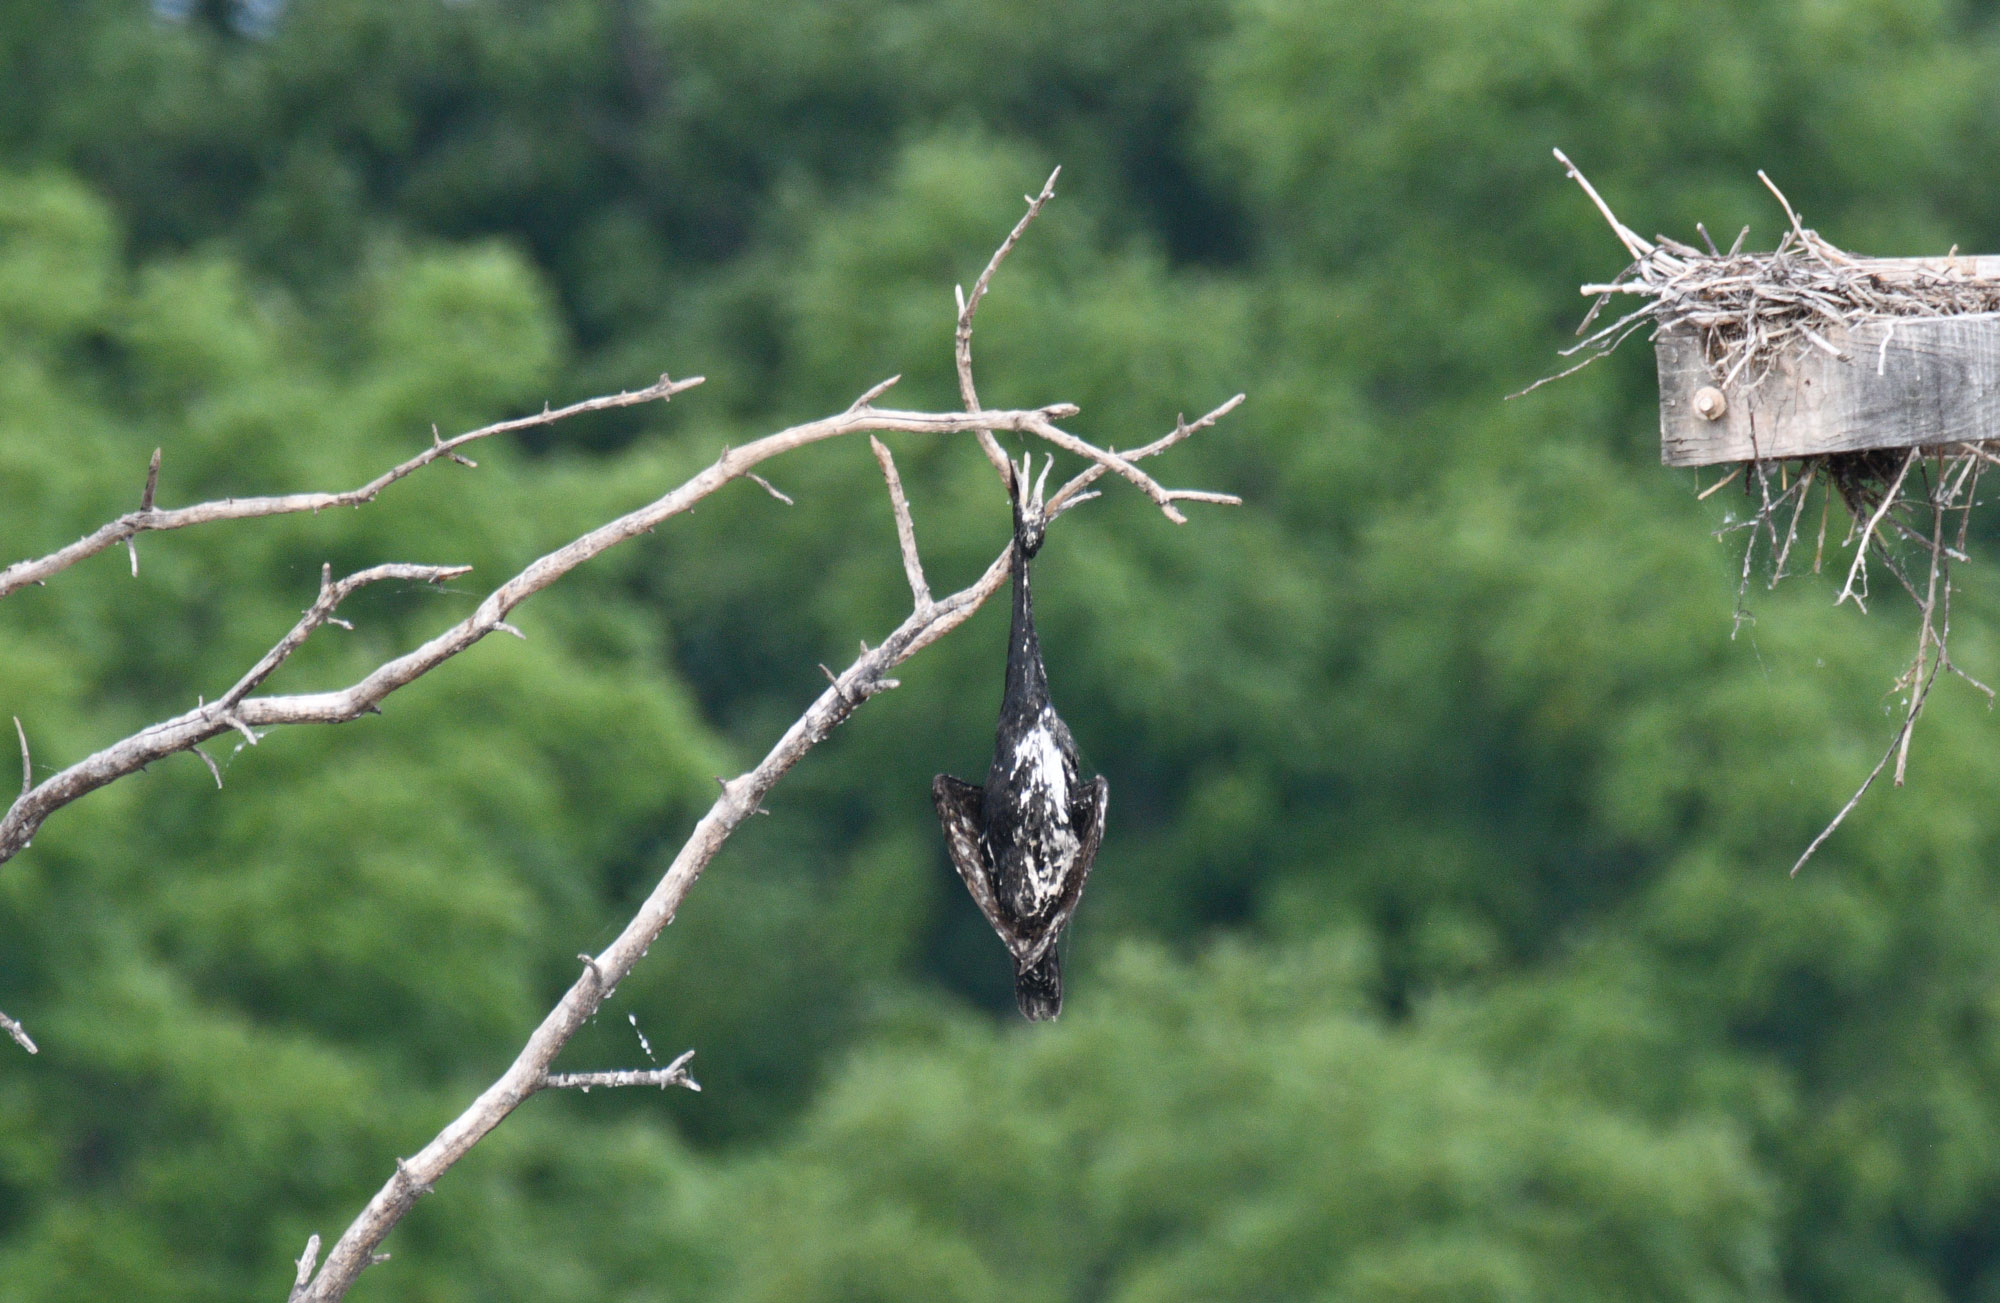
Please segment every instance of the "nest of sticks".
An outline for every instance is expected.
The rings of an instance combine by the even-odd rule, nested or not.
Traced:
[[[1644,329],[1651,340],[1668,331],[1694,334],[1717,386],[1743,392],[1764,383],[1785,354],[1808,348],[1845,356],[1830,336],[1872,320],[2000,312],[2000,282],[1967,276],[1950,262],[1866,260],[1845,252],[1808,227],[1765,173],[1757,173],[1783,209],[1790,226],[1774,251],[1743,252],[1747,227],[1724,252],[1697,223],[1704,250],[1662,235],[1649,242],[1624,225],[1581,172],[1558,150],[1556,156],[1592,201],[1633,259],[1613,281],[1581,287],[1595,299],[1565,356],[1583,355],[1575,364],[1529,388],[1574,373]],[[2000,444],[1962,442],[1742,462],[1697,495],[1704,499],[1739,480],[1750,506],[1744,517],[1728,516],[1717,537],[1745,539],[1736,610],[1737,629],[1748,619],[1744,601],[1761,557],[1770,587],[1807,566],[1818,574],[1826,560],[1832,501],[1842,502],[1845,525],[1834,551],[1851,553],[1836,601],[1867,610],[1871,564],[1912,601],[1921,619],[1916,653],[1890,690],[1903,701],[1902,721],[1881,760],[1793,866],[1796,875],[1893,762],[1893,783],[1903,785],[1913,730],[1940,671],[1965,679],[1993,703],[1994,691],[1955,665],[1949,652],[1951,563],[1964,560],[1971,513],[1983,468],[2000,464]],[[1600,326],[1609,304],[1638,304]]]

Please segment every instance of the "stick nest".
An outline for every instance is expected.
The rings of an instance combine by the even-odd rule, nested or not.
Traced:
[[[1556,156],[1593,202],[1633,259],[1613,281],[1581,287],[1594,301],[1565,356],[1583,355],[1579,362],[1529,388],[1572,374],[1642,330],[1694,334],[1717,386],[1742,393],[1765,382],[1786,354],[1814,348],[1845,358],[1833,338],[1866,321],[2000,312],[2000,282],[1975,279],[1947,260],[1869,260],[1850,255],[1802,224],[1793,207],[1761,171],[1758,175],[1783,208],[1790,226],[1774,251],[1743,252],[1747,226],[1726,253],[1697,225],[1706,251],[1662,235],[1648,242],[1622,223],[1580,171],[1558,150]],[[1716,537],[1746,534],[1736,609],[1736,628],[1748,620],[1744,600],[1761,553],[1773,588],[1811,551],[1814,574],[1824,562],[1831,501],[1842,501],[1847,525],[1838,549],[1853,548],[1836,606],[1850,599],[1867,611],[1870,560],[1896,580],[1921,615],[1917,652],[1891,689],[1904,701],[1903,719],[1882,758],[1845,805],[1795,862],[1794,875],[1840,825],[1893,760],[1895,785],[1903,785],[1913,729],[1941,669],[1964,678],[1993,702],[1994,691],[1954,665],[1949,653],[1951,562],[1962,561],[1979,478],[1986,464],[2000,465],[1994,442],[1883,449],[1743,462],[1697,495],[1705,499],[1740,477],[1751,508],[1744,519],[1729,515]],[[1629,295],[1640,304],[1607,325],[1595,325],[1608,305]],[[1815,529],[1808,505],[1815,487],[1822,501]],[[1811,549],[1799,546],[1802,520],[1814,539]]]

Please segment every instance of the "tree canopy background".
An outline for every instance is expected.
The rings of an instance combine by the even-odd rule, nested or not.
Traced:
[[[994,405],[1076,401],[1093,438],[1130,447],[1242,388],[1251,402],[1161,472],[1248,499],[1175,530],[1120,486],[1057,527],[1037,577],[1055,695],[1114,796],[1110,832],[1069,949],[1071,1010],[1054,1030],[1016,1024],[1004,959],[946,866],[926,791],[932,773],[982,771],[999,690],[1004,603],[928,653],[782,786],[567,1065],[637,1062],[628,1016],[665,1052],[692,1045],[705,1094],[538,1098],[418,1206],[356,1297],[409,1299],[2000,1300],[2000,723],[1964,685],[1942,686],[1920,729],[1908,788],[1875,793],[1797,881],[1783,872],[1888,741],[1909,622],[1833,609],[1825,581],[1751,590],[1752,622],[1732,641],[1736,554],[1710,537],[1742,507],[1657,467],[1650,358],[1643,346],[1521,400],[1621,253],[1547,153],[1561,144],[1643,230],[1779,233],[1760,166],[1841,246],[1888,254],[2000,249],[2000,18],[1972,3],[1234,0],[868,0],[799,4],[721,0],[0,0],[0,560],[47,552],[135,503],[151,449],[164,448],[161,501],[355,485],[443,431],[672,374],[711,377],[673,405],[576,422],[422,473],[364,509],[145,537],[139,578],[112,552],[0,604],[0,714],[21,716],[42,766],[64,763],[229,683],[311,600],[321,563],[472,562],[459,592],[370,592],[283,671],[280,689],[339,682],[466,610],[487,583],[747,437],[837,408],[896,371],[902,403],[951,408],[950,304],[1055,162],[1064,183],[981,312],[981,395]],[[740,487],[523,608],[528,641],[492,640],[391,700],[384,718],[221,752],[226,791],[190,758],[123,782],[58,815],[0,877],[0,1006],[28,1021],[44,1053],[0,1059],[0,1299],[274,1299],[309,1231],[335,1235],[378,1182],[492,1075],[676,848],[718,773],[763,749],[842,651],[892,625],[907,601],[879,478],[858,442],[779,462],[794,509]],[[1006,536],[1005,506],[968,441],[897,444],[937,584],[969,578]],[[1954,613],[1955,655],[1975,674],[2000,674],[2000,572],[1968,566]]]

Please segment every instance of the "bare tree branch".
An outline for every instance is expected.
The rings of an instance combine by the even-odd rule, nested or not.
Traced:
[[[38,1048],[21,1023],[0,1011],[0,1030],[4,1030],[12,1040],[32,1055],[38,1053]]]
[[[1211,426],[1244,402],[1245,394],[1238,393],[1192,423],[1178,420],[1172,432],[1124,456],[1127,463],[1140,461],[1164,452],[1199,431]],[[1082,492],[1112,467],[1106,461],[1093,459],[1097,462],[1065,484],[1050,500],[1045,513],[1051,519],[1091,496]],[[1219,501],[1231,505],[1240,505],[1240,499],[1227,495],[1181,493],[1180,497],[1185,500]],[[1170,502],[1177,495],[1168,494]]]
[[[149,464],[148,474],[142,494],[140,509],[141,513],[150,512],[153,508],[162,454],[162,450],[156,447]],[[126,537],[125,542],[129,555],[132,578],[138,576],[139,560],[134,538]]]
[[[489,593],[470,615],[343,689],[281,696],[251,696],[321,625],[336,623],[339,603],[366,584],[392,579],[436,582],[465,573],[466,568],[387,563],[335,581],[323,566],[318,596],[293,627],[219,698],[118,741],[36,785],[22,726],[23,792],[0,818],[0,863],[22,851],[52,812],[177,750],[193,750],[221,781],[213,760],[198,744],[234,729],[254,745],[259,727],[351,721],[496,630],[519,634],[504,618],[518,605],[601,553],[652,529],[741,477],[788,501],[752,470],[763,461],[809,444],[857,432],[972,433],[1003,476],[1007,462],[992,432],[1006,430],[1042,439],[1091,461],[1050,503],[1050,515],[1096,495],[1083,491],[1109,469],[1136,485],[1174,522],[1183,520],[1176,501],[1236,502],[1230,495],[1165,489],[1134,465],[1213,423],[1241,402],[1240,394],[1203,417],[1124,457],[1098,448],[1056,427],[1078,410],[1068,403],[1027,410],[982,410],[969,365],[972,319],[994,273],[1053,192],[1054,173],[961,303],[954,346],[966,412],[945,414],[878,409],[874,404],[896,378],[869,389],[843,412],[724,450],[715,462],[663,496],[581,535],[538,559]],[[751,770],[720,783],[720,792],[636,913],[602,954],[581,956],[583,971],[530,1036],[508,1069],[415,1155],[403,1160],[322,1259],[316,1234],[296,1261],[290,1303],[334,1303],[368,1267],[387,1258],[376,1249],[411,1207],[472,1147],[532,1095],[543,1089],[673,1085],[699,1090],[687,1069],[692,1050],[662,1068],[551,1074],[551,1064],[657,940],[711,860],[793,766],[871,697],[899,686],[889,672],[962,624],[1007,581],[1011,548],[1004,548],[973,584],[938,600],[928,590],[900,477],[887,447],[870,437],[889,490],[914,609],[876,648],[868,648],[839,673]],[[662,379],[654,386],[490,426],[444,441],[433,432],[433,447],[352,492],[219,501],[164,512],[153,505],[159,458],[156,452],[140,508],[59,552],[0,570],[0,598],[144,531],[367,502],[392,482],[441,457],[465,461],[457,449],[478,438],[562,419],[571,414],[670,397],[701,381]],[[36,1048],[18,1022],[0,1013],[0,1027],[31,1052]]]
[[[871,697],[899,685],[888,672],[963,623],[1006,582],[1011,549],[1002,549],[975,583],[940,600],[923,601],[877,648],[867,648],[840,674],[824,668],[831,683],[753,769],[733,779],[718,779],[721,791],[646,900],[613,943],[598,956],[581,955],[584,971],[532,1035],[512,1065],[465,1110],[413,1157],[403,1161],[327,1255],[325,1265],[300,1300],[335,1303],[379,1256],[374,1250],[403,1216],[460,1157],[536,1091],[560,1085],[684,1084],[664,1078],[687,1063],[686,1054],[666,1069],[604,1074],[549,1074],[549,1065],[658,938],[710,861],[735,829],[761,810],[763,800],[786,772]],[[1032,412],[974,412],[961,417],[879,412],[860,406],[834,418],[773,435],[725,454],[721,461],[660,501],[582,538],[550,558],[561,557],[602,536],[600,551],[647,520],[646,529],[744,471],[729,459],[751,454],[768,455],[852,429],[1009,429],[1038,434],[1064,406]],[[1178,424],[1176,431],[1131,455],[1142,459],[1172,446],[1236,406],[1240,395],[1192,425]],[[1063,489],[1070,504],[1107,463],[1097,461]],[[486,600],[484,611],[551,559],[546,557]],[[904,557],[916,558],[913,533]]]
[[[227,712],[277,669],[319,626],[332,620],[334,611],[345,598],[362,587],[385,580],[421,581],[436,584],[470,572],[471,566],[428,566],[391,563],[370,568],[336,582],[332,580],[330,565],[323,565],[319,597],[290,632],[236,683],[216,704]],[[249,741],[254,745],[257,739],[250,736]]]
[[[288,1297],[288,1303],[298,1303],[303,1296],[311,1280],[321,1244],[319,1234],[313,1234],[309,1238],[305,1249],[296,1263],[295,1283]]]
[[[546,1073],[540,1085],[545,1089],[566,1088],[587,1091],[595,1087],[618,1088],[637,1086],[654,1086],[662,1089],[674,1084],[699,1094],[701,1087],[686,1070],[696,1051],[689,1049],[662,1068],[570,1073]]]
[[[371,1261],[376,1247],[427,1188],[530,1095],[550,1084],[547,1071],[554,1058],[630,971],[669,923],[691,887],[731,833],[755,812],[777,781],[868,698],[888,689],[888,672],[968,619],[1006,581],[1008,554],[1004,549],[975,583],[911,615],[878,646],[849,665],[751,770],[722,784],[722,790],[656,886],[616,940],[593,958],[499,1079],[386,1182],[327,1255],[325,1264],[302,1299],[325,1303],[340,1299]]]
[[[1176,524],[1186,524],[1186,516],[1173,505],[1176,501],[1197,501],[1227,505],[1241,505],[1241,498],[1234,495],[1192,490],[1166,490],[1127,458],[1114,452],[1099,449],[1045,421],[1030,426],[1030,432],[1054,445],[1087,458],[1133,483],[1160,507],[1167,519]],[[1242,398],[1238,395],[1216,411],[1226,411]],[[1171,434],[1162,443],[1178,442]]]
[[[907,579],[918,611],[925,609],[932,601],[917,548],[908,502],[890,451],[880,440],[870,435],[870,445],[887,485],[896,524],[899,547]]]
[[[377,710],[383,699],[499,628],[513,608],[577,567],[614,546],[648,532],[770,458],[808,444],[857,432],[890,431],[936,434],[995,428],[1037,435],[1078,410],[1071,404],[1057,404],[1039,409],[949,413],[919,413],[860,406],[834,416],[796,426],[725,451],[717,461],[663,497],[591,531],[540,558],[488,595],[470,616],[342,690],[273,697],[241,697],[233,687],[224,697],[147,728],[70,766],[21,795],[0,819],[0,864],[24,850],[48,815],[94,790],[166,756],[233,729],[254,743],[257,728],[277,725],[343,723]],[[256,684],[315,626],[331,618],[330,612],[315,618],[326,595],[238,684]],[[334,585],[341,597],[372,577],[441,577],[440,567],[377,567]]]
[[[153,505],[160,460],[159,450],[154,452],[140,509],[113,520],[78,541],[47,556],[18,562],[0,571],[0,598],[45,579],[99,552],[131,540],[141,532],[171,530],[214,521],[242,519],[360,505],[370,501],[385,488],[442,457],[473,466],[458,450],[466,444],[498,434],[551,424],[574,415],[668,399],[703,382],[701,376],[674,382],[665,376],[644,389],[589,399],[569,406],[496,423],[442,441],[433,431],[433,445],[356,489],[338,493],[306,493],[214,501],[181,508],[159,510]],[[137,575],[137,548],[132,549],[132,568]]]
[[[1028,205],[1027,210],[995,252],[976,281],[969,296],[955,287],[958,314],[955,333],[955,361],[961,396],[968,412],[978,411],[980,407],[972,371],[971,345],[974,316],[997,270],[1054,193],[1054,186],[1062,168],[1058,167],[1052,171],[1038,195],[1024,197]],[[977,435],[980,446],[1004,484],[1010,483],[1007,457],[989,429],[981,428]]]

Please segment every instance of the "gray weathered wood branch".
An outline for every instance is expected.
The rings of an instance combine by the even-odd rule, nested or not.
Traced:
[[[963,623],[1006,582],[1010,550],[1003,548],[976,582],[942,599],[924,600],[913,535],[904,541],[908,510],[885,448],[880,457],[898,515],[899,547],[911,569],[915,610],[878,646],[864,652],[841,673],[828,672],[829,684],[753,769],[721,783],[720,793],[647,898],[611,945],[595,956],[582,955],[583,970],[503,1074],[415,1155],[403,1161],[332,1248],[311,1284],[294,1296],[298,1303],[335,1303],[379,1256],[376,1248],[406,1213],[458,1159],[535,1092],[554,1086],[597,1084],[598,1074],[550,1074],[555,1058],[646,953],[671,920],[695,882],[731,834],[757,811],[778,780],[867,700],[898,685],[889,672]],[[1032,412],[976,412],[950,417],[878,412],[860,405],[841,416],[780,433],[728,453],[723,460],[771,445],[758,459],[813,440],[860,429],[1009,429],[1032,433],[1069,409],[1061,405]],[[665,505],[686,496],[689,505],[724,482],[720,462],[672,494],[624,520],[666,518]],[[1194,423],[1179,422],[1174,431],[1123,459],[1130,462],[1168,449],[1238,405],[1240,394]],[[1074,506],[1086,487],[1110,467],[1096,459],[1050,499]],[[685,1067],[686,1055],[662,1072]],[[865,418],[890,422],[871,427]]]
[[[856,406],[840,414],[780,431],[724,452],[714,463],[663,497],[595,529],[540,558],[488,595],[472,614],[415,649],[388,662],[344,690],[277,696],[244,696],[332,612],[313,615],[329,599],[326,591],[305,618],[224,696],[120,740],[24,791],[0,818],[0,864],[25,849],[49,815],[93,791],[165,757],[233,730],[254,741],[259,728],[290,724],[335,724],[376,711],[387,696],[498,630],[507,630],[506,617],[514,608],[583,563],[677,515],[770,458],[809,444],[859,432],[947,433],[983,429],[1039,434],[1078,409],[1066,403],[1038,409],[951,413],[923,413]],[[437,567],[375,567],[334,585],[334,603],[371,578],[446,578]]]
[[[38,1053],[38,1047],[20,1022],[0,1011],[0,1030],[4,1030],[11,1039],[30,1054]]]
[[[954,360],[962,399],[968,412],[978,411],[980,406],[973,374],[971,348],[975,315],[998,269],[1051,198],[1061,167],[1053,169],[1038,195],[1024,197],[1028,209],[993,254],[968,295],[960,287],[954,287],[958,311],[954,339]],[[976,432],[980,447],[1004,484],[1010,483],[1007,457],[988,427]]]
[[[540,1086],[545,1089],[576,1089],[586,1092],[594,1088],[621,1088],[648,1086],[663,1089],[669,1086],[676,1086],[699,1093],[701,1088],[687,1069],[696,1052],[689,1049],[661,1068],[565,1073],[545,1073]]]
[[[322,1303],[340,1299],[372,1261],[376,1248],[426,1189],[528,1097],[549,1085],[549,1064],[650,948],[728,836],[754,813],[779,779],[870,697],[886,690],[889,671],[969,618],[1007,579],[1007,554],[1003,550],[975,583],[912,614],[876,648],[858,657],[823,691],[754,768],[728,781],[645,901],[611,945],[585,963],[582,973],[530,1037],[513,1064],[460,1115],[411,1158],[404,1160],[328,1253],[324,1264],[301,1300]]]
[[[703,383],[701,376],[675,381],[664,375],[653,385],[638,390],[594,398],[561,408],[494,423],[444,441],[433,434],[433,445],[357,488],[343,492],[319,492],[218,500],[181,508],[161,509],[153,505],[160,467],[160,451],[153,452],[139,510],[114,519],[87,536],[47,556],[21,561],[0,569],[0,599],[29,585],[42,584],[52,575],[122,542],[130,545],[139,533],[173,530],[208,523],[356,506],[372,501],[381,491],[432,462],[445,458],[469,466],[476,465],[458,451],[466,445],[495,435],[551,424],[579,414],[664,400]],[[137,548],[132,549],[132,573],[137,574]]]
[[[1235,408],[1243,395],[1129,454],[1101,450],[1055,426],[1078,410],[1067,403],[1028,410],[983,410],[971,378],[972,318],[997,268],[1054,191],[1054,173],[966,296],[962,293],[954,348],[966,412],[941,414],[879,409],[873,405],[896,378],[869,389],[839,415],[796,426],[730,450],[673,491],[548,553],[491,592],[471,615],[342,690],[281,696],[251,696],[316,629],[337,619],[339,603],[363,585],[392,579],[440,582],[467,569],[389,563],[335,581],[323,566],[319,595],[292,628],[218,699],[131,735],[35,785],[25,729],[16,721],[23,762],[22,793],[0,818],[0,863],[22,851],[53,811],[174,751],[191,750],[217,772],[199,743],[233,729],[255,744],[260,726],[346,722],[377,709],[387,696],[497,631],[520,634],[503,618],[518,605],[598,554],[645,533],[739,478],[751,480],[785,503],[791,501],[752,471],[761,462],[804,445],[867,431],[889,492],[914,610],[885,639],[839,672],[754,768],[727,781],[654,888],[611,945],[598,955],[580,955],[582,971],[501,1076],[411,1158],[396,1160],[393,1173],[321,1260],[319,1235],[312,1235],[296,1263],[288,1303],[331,1303],[344,1297],[363,1271],[387,1257],[376,1250],[390,1231],[447,1170],[526,1099],[543,1089],[673,1085],[699,1090],[687,1069],[692,1050],[659,1069],[552,1074],[554,1059],[649,950],[721,846],[797,762],[869,699],[899,685],[889,672],[960,625],[1006,582],[1010,550],[1004,547],[974,583],[940,600],[927,589],[904,489],[889,451],[873,432],[972,433],[1004,479],[1008,464],[992,432],[1002,429],[1042,439],[1091,462],[1048,502],[1049,518],[1096,495],[1086,489],[1108,471],[1131,481],[1178,524],[1177,501],[1235,503],[1233,495],[1165,489],[1134,464],[1174,446]],[[160,455],[154,455],[139,509],[56,553],[0,570],[0,598],[145,531],[364,503],[398,479],[443,456],[465,462],[457,449],[470,441],[584,412],[667,398],[697,383],[663,378],[655,386],[489,426],[443,441],[351,492],[230,500],[161,512],[154,505]],[[0,1027],[32,1053],[36,1048],[18,1021],[0,1013]]]

